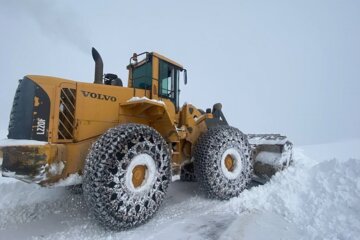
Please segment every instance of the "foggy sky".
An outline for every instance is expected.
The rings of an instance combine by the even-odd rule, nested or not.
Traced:
[[[276,0],[236,1],[53,1],[18,0],[12,1],[0,0],[0,90],[1,102],[0,133],[7,128],[11,106],[18,80],[27,74],[51,75],[86,82],[92,82],[94,65],[91,55],[91,46],[96,47],[104,59],[105,72],[117,73],[126,83],[127,75],[126,66],[133,52],[156,51],[184,65],[188,70],[188,85],[181,85],[181,103],[186,101],[204,109],[220,101],[223,105],[223,110],[230,124],[247,133],[285,133],[296,144],[320,143],[360,137],[360,27],[360,2],[355,0],[287,1]]]

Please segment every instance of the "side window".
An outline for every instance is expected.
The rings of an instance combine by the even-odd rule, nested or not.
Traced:
[[[160,65],[159,82],[160,91],[159,91],[161,96],[167,98],[173,98],[173,73],[174,69],[168,64],[166,62],[160,61]]]
[[[161,97],[170,99],[174,104],[177,109],[178,107],[178,101],[179,103],[178,94],[179,88],[178,84],[179,74],[179,70],[172,65],[160,60],[159,73],[159,94]]]
[[[133,85],[134,88],[149,89],[151,89],[152,77],[152,65],[151,61],[148,62],[140,66],[135,68],[132,73]]]

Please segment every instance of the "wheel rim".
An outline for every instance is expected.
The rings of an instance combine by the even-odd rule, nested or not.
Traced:
[[[147,169],[146,165],[138,165],[134,167],[132,171],[132,182],[134,187],[137,188],[142,185],[145,180],[145,178],[147,173]]]
[[[154,159],[150,155],[146,154],[139,154],[132,159],[126,171],[125,179],[127,188],[131,191],[136,192],[140,192],[149,189],[153,183],[155,179],[156,175],[156,168]]]
[[[231,179],[235,179],[241,174],[242,166],[243,168],[242,159],[243,159],[237,149],[233,148],[229,148],[222,154],[221,161],[221,168],[223,173],[226,178]]]
[[[230,154],[228,154],[225,158],[225,163],[224,163],[228,171],[232,172],[234,169],[234,160]]]

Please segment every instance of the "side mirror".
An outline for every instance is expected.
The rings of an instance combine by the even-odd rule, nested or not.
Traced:
[[[187,70],[186,69],[182,69],[184,70],[184,83],[186,86],[187,82]]]

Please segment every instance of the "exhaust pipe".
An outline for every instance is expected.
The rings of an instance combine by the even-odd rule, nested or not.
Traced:
[[[97,84],[103,84],[103,62],[101,57],[97,50],[94,48],[92,48],[92,56],[95,62],[95,70],[94,83]]]

